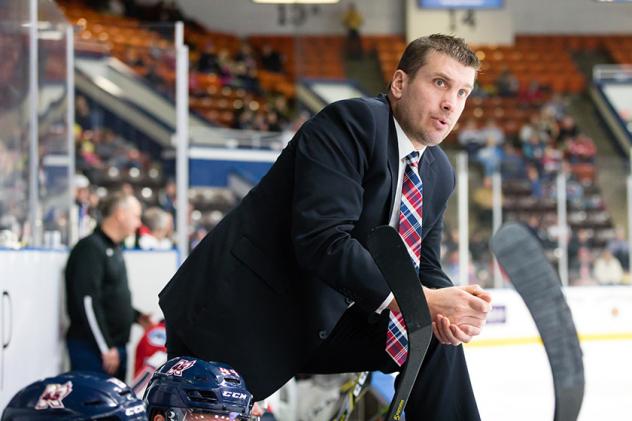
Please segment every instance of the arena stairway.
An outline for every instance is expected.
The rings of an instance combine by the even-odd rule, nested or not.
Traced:
[[[77,90],[119,118],[164,146],[172,146],[172,137],[176,130],[176,113],[175,104],[173,100],[159,93],[151,86],[139,77],[127,66],[114,57],[107,57],[92,58],[88,57],[77,57],[75,64],[75,75]],[[190,119],[190,127],[213,127],[207,121],[191,114]],[[196,134],[191,132],[192,143],[205,143],[203,139],[195,139]]]

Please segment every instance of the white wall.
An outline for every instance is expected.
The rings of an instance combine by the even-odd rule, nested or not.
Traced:
[[[594,0],[505,0],[508,8],[513,18],[515,33],[632,33],[632,3],[622,4],[599,3]]]
[[[64,290],[63,271],[67,258],[67,251],[43,250],[0,250],[0,412],[17,391],[35,380],[54,375],[65,369],[64,364],[66,353],[64,339],[67,326],[64,304]],[[124,253],[134,305],[140,311],[152,313],[155,320],[162,317],[158,304],[158,293],[177,269],[178,257],[175,251],[139,252]],[[142,333],[139,327],[134,327],[130,342],[128,367],[133,367],[134,348]]]
[[[473,43],[495,43],[500,44],[513,42],[513,33],[630,33],[632,29],[632,4],[607,4],[589,0],[505,0],[505,8],[493,11],[482,10],[475,12],[476,25],[473,29],[461,22],[465,12],[456,11],[457,23],[455,31],[450,30],[450,20],[448,11],[419,10],[416,0],[356,0],[355,2],[366,20],[361,32],[378,34],[407,32],[407,39],[436,32],[453,33]],[[256,5],[250,0],[176,0],[187,16],[194,17],[213,29],[240,35],[274,33],[278,34],[309,33],[344,33],[339,18],[351,0],[342,0],[338,5],[320,5],[318,14],[309,13],[306,23],[298,29],[290,25],[282,26],[278,24],[278,7],[274,5]]]
[[[474,15],[476,23],[476,27],[465,25],[462,21],[465,15],[466,11],[458,11],[454,12],[456,16],[454,30],[451,25],[450,11],[420,9],[417,5],[417,0],[406,0],[406,32],[408,40],[434,33],[452,34],[464,38],[468,43],[477,44],[509,44],[513,42],[513,20],[508,9],[476,11]]]
[[[351,0],[341,0],[339,4],[318,6],[318,13],[314,14],[312,6],[306,6],[307,18],[304,25],[295,28],[292,24],[278,25],[278,5],[255,4],[250,0],[176,0],[186,15],[200,21],[212,29],[244,36],[251,34],[291,34],[298,33],[303,34],[344,33],[340,18]],[[364,33],[384,34],[389,33],[404,33],[404,0],[356,0],[356,5],[364,17],[364,24],[361,30]]]
[[[61,370],[64,353],[63,341],[62,274],[66,259],[66,251],[22,251],[0,250],[0,289],[2,293],[0,308],[1,343],[0,350],[0,408],[4,408],[15,392],[26,385],[40,378],[57,374]]]

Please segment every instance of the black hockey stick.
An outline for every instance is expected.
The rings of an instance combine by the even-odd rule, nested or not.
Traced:
[[[402,419],[402,415],[432,338],[432,320],[421,284],[402,239],[395,229],[389,226],[381,226],[374,229],[370,234],[368,240],[368,248],[388,284],[396,299],[407,328],[408,342],[408,353],[407,360],[400,373],[399,383],[385,420],[390,421],[397,421]]]
[[[543,252],[540,242],[524,225],[516,223],[506,223],[496,232],[491,241],[491,248],[499,262],[508,275],[513,285],[524,301],[534,320],[545,348],[553,375],[555,395],[555,406],[554,421],[576,421],[582,404],[585,384],[582,354],[571,312],[565,299],[558,276]]]

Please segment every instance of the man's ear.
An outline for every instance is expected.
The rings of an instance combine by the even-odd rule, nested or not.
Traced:
[[[394,72],[390,86],[390,92],[392,96],[396,99],[400,99],[402,95],[405,84],[407,81],[407,76],[405,72],[400,69],[398,69]]]
[[[160,414],[155,414],[152,420],[153,421],[165,421],[165,420],[164,416]]]

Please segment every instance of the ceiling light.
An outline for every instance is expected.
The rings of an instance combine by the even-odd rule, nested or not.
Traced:
[[[340,0],[251,0],[255,3],[264,4],[332,4],[339,3]]]

